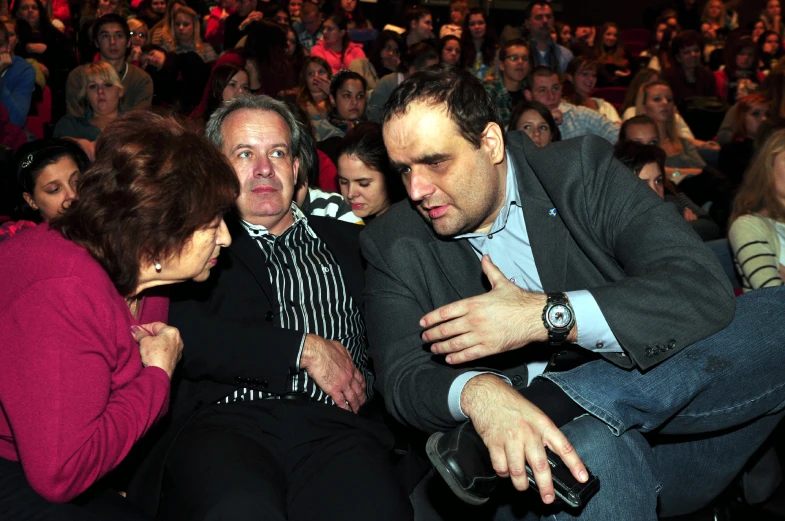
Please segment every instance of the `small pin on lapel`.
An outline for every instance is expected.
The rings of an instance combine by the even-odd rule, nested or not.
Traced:
[[[551,208],[548,212],[549,216],[553,217],[557,215],[557,210],[554,206],[554,208]]]

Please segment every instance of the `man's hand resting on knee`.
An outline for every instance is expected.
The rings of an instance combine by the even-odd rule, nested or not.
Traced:
[[[366,383],[363,376],[354,364],[349,352],[340,342],[328,339],[312,334],[307,333],[299,367],[306,370],[320,388],[326,392],[336,403],[339,407],[357,413],[359,409],[366,401]]]
[[[497,376],[489,374],[473,377],[463,389],[461,396],[461,408],[470,419],[489,450],[494,469],[500,477],[510,477],[515,488],[522,491],[527,489],[529,484],[524,464],[528,461],[544,503],[549,504],[554,501],[554,489],[549,465],[544,447],[548,447],[561,458],[576,479],[583,483],[588,480],[588,472],[569,441],[559,429],[544,413]]]

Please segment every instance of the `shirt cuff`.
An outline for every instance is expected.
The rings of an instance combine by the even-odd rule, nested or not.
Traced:
[[[304,333],[303,334],[301,342],[295,361],[294,374],[298,374],[300,371],[301,358],[303,353],[305,340],[307,335],[308,334]]]
[[[450,412],[453,418],[457,421],[464,421],[468,419],[462,410],[460,404],[460,400],[463,389],[471,378],[484,374],[493,374],[505,381],[508,385],[512,385],[511,381],[504,374],[491,371],[469,371],[462,374],[456,378],[451,385],[448,395],[448,403]]]
[[[575,313],[576,324],[578,328],[578,345],[588,350],[599,353],[606,352],[622,353],[623,351],[594,298],[588,290],[565,292]]]

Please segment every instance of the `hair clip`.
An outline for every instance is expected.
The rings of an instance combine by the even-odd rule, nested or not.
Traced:
[[[21,166],[22,168],[26,168],[30,166],[30,165],[33,161],[33,155],[31,154],[29,154],[22,163]]]

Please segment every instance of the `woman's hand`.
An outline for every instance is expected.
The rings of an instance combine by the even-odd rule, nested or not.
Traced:
[[[717,142],[713,141],[704,141],[696,139],[692,142],[698,149],[709,150],[719,150],[720,146]]]
[[[260,11],[252,11],[239,25],[239,30],[243,31],[250,24],[257,21],[262,20],[264,14]]]
[[[689,222],[696,221],[698,218],[696,214],[689,208],[685,208],[683,214],[684,219]]]
[[[135,62],[140,61],[141,56],[142,54],[141,47],[137,46],[132,46],[130,51],[128,55],[127,61],[131,62]]]
[[[315,78],[313,83],[316,88],[321,91],[327,96],[329,97],[330,93],[330,88],[331,82],[329,79],[319,76]]]
[[[182,355],[183,343],[178,329],[167,325],[160,321],[140,326],[132,326],[131,331],[134,337],[139,344],[142,362],[145,367],[152,366],[159,367],[165,371],[171,380],[175,368]]]
[[[26,49],[29,53],[38,54],[43,54],[47,49],[47,45],[43,43],[29,43],[26,45]]]

